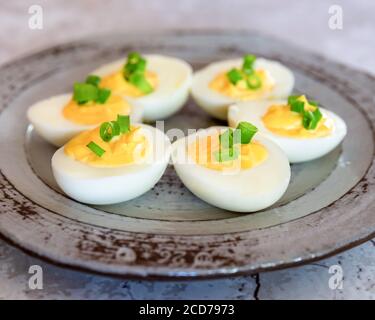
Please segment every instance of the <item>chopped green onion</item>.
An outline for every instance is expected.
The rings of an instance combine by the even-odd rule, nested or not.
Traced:
[[[296,112],[302,114],[303,114],[304,110],[304,105],[305,103],[303,101],[295,100],[290,104],[291,108],[291,111]]]
[[[305,109],[305,103],[302,101],[298,100],[299,96],[289,96],[288,99],[288,105],[290,105],[291,111],[301,114],[302,118],[302,124],[304,128],[308,130],[315,130],[319,122],[322,118],[323,117],[321,112],[318,107],[318,102],[313,100],[308,101],[308,104],[316,107],[314,111],[306,110]]]
[[[143,73],[137,72],[132,74],[131,74],[129,78],[129,82],[135,86],[141,91],[146,94],[147,94],[153,91],[153,89],[152,87],[145,77]]]
[[[88,143],[87,146],[90,150],[98,156],[101,157],[105,152],[106,151],[99,146],[99,145],[92,141]]]
[[[88,84],[91,84],[97,87],[98,87],[99,83],[100,83],[101,79],[99,76],[95,75],[89,75],[86,79],[86,81],[84,81]]]
[[[96,100],[98,97],[98,92],[97,87],[91,84],[83,83],[76,83],[75,82],[74,87],[73,99],[79,103],[79,104],[83,104],[87,102],[92,100]]]
[[[254,70],[253,67],[254,63],[256,59],[256,56],[251,54],[248,54],[244,56],[244,62],[243,60],[242,70],[247,74],[252,74]]]
[[[311,113],[313,113],[313,117],[312,121],[311,121],[308,129],[311,130],[312,130],[316,129],[319,122],[322,118],[323,117],[321,112],[318,107],[317,109],[316,109]]]
[[[239,130],[241,139],[241,144],[246,144],[250,143],[253,137],[256,133],[259,130],[255,126],[248,122],[242,121],[244,122],[240,122],[237,126],[237,130]]]
[[[117,120],[118,125],[119,123],[120,131],[121,133],[125,133],[129,131],[130,129],[130,116],[118,115]]]
[[[303,113],[303,117],[302,122],[303,126],[305,129],[309,129],[311,123],[314,117],[313,112],[311,111],[306,111]]]
[[[136,52],[132,52],[128,54],[128,63],[131,64],[136,64],[141,58],[141,57],[140,53]]]
[[[288,98],[288,105],[289,105],[291,106],[293,102],[297,100],[299,97],[298,95],[290,95]]]
[[[99,88],[98,91],[98,98],[96,100],[97,103],[103,104],[107,101],[111,94],[111,90],[103,88]]]
[[[146,70],[147,61],[137,52],[133,52],[128,54],[128,58],[123,70],[123,74],[125,79],[131,83],[139,89],[144,93],[147,94],[153,91],[152,87],[146,79],[144,74]]]
[[[137,72],[144,73],[146,69],[146,60],[142,58],[135,63],[133,63],[127,62],[124,68],[124,75],[126,79],[130,77],[133,73]]]
[[[303,115],[303,121],[302,119],[303,127],[308,130],[312,130],[316,129],[319,122],[322,118],[323,117],[321,112],[318,108],[313,111],[305,111]]]
[[[112,127],[112,135],[113,137],[119,135],[120,135],[121,131],[119,123],[116,121],[111,121]]]
[[[115,136],[119,135],[120,133],[120,128],[119,124],[115,121],[111,121],[113,122],[105,122],[101,124],[100,129],[100,135],[103,141],[108,142]]]
[[[249,75],[246,81],[247,87],[250,89],[254,90],[260,88],[262,84],[261,79],[256,73],[252,73],[254,74]]]
[[[238,82],[239,81],[243,79],[243,77],[239,69],[233,68],[227,74],[228,79],[232,84],[236,85]]]

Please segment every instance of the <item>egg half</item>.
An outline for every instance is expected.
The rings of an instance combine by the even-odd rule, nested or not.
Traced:
[[[192,68],[188,63],[180,59],[161,55],[149,54],[151,55],[143,55],[147,63],[146,78],[152,87],[152,92],[145,94],[124,79],[123,70],[126,59],[121,59],[105,65],[92,72],[103,78],[103,85],[126,98],[132,105],[143,110],[143,119],[146,121],[152,121],[164,119],[172,115],[182,108],[188,98],[190,88],[192,79]]]
[[[302,125],[302,118],[298,113],[290,111],[287,100],[276,100],[274,101],[250,101],[238,103],[230,106],[228,113],[228,122],[231,127],[235,127],[240,121],[248,121],[254,124],[262,134],[276,143],[283,149],[291,163],[297,163],[312,160],[323,156],[328,153],[340,144],[344,138],[347,132],[346,124],[339,116],[332,112],[323,108],[319,108],[323,117],[315,130],[306,130]]]
[[[245,84],[240,81],[238,85],[234,85],[228,81],[226,74],[234,68],[240,69],[244,59],[238,59],[226,60],[213,63],[200,70],[194,74],[191,93],[197,104],[213,117],[223,120],[227,120],[227,112],[228,106],[238,101],[271,99],[286,98],[292,91],[294,84],[294,77],[292,72],[286,67],[278,62],[261,58],[256,59],[253,67],[257,76],[262,81],[262,85],[256,89],[248,89]]]
[[[28,119],[38,134],[53,145],[60,147],[77,134],[81,132],[95,127],[99,124],[105,121],[109,121],[115,118],[117,114],[130,115],[131,122],[140,122],[142,117],[141,110],[133,107],[125,100],[120,96],[112,93],[106,103],[102,104],[91,102],[84,105],[79,105],[73,100],[71,92],[54,96],[36,103],[29,108],[27,112]]]
[[[160,130],[144,124],[135,124],[129,133],[117,137],[108,142],[102,141],[99,134],[99,127],[81,133],[55,152],[52,158],[52,168],[56,182],[67,195],[80,202],[100,205],[117,203],[133,199],[147,192],[156,184],[163,174],[168,164],[171,151],[171,145],[167,136]],[[87,144],[92,140],[106,152],[100,157],[87,148]]]
[[[219,162],[214,155],[219,150],[219,135],[227,130],[227,127],[211,127],[175,141],[172,146],[172,158],[175,170],[186,187],[199,198],[214,206],[224,209],[239,212],[251,212],[261,210],[274,204],[285,192],[289,183],[291,174],[290,167],[287,157],[277,145],[261,134],[256,134],[251,143],[239,146],[239,157],[235,160]]]

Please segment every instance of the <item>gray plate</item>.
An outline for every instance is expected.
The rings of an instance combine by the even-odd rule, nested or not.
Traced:
[[[110,274],[145,277],[197,277],[230,275],[284,267],[324,257],[364,241],[375,234],[374,167],[374,136],[372,126],[375,114],[371,90],[375,87],[375,78],[277,41],[254,34],[228,33],[175,33],[160,35],[120,35],[86,40],[49,49],[4,66],[0,69],[0,151],[0,233],[23,249],[60,264]],[[55,149],[40,138],[27,123],[24,111],[33,103],[48,96],[68,91],[73,82],[84,78],[87,73],[99,65],[125,55],[130,50],[168,54],[186,59],[197,69],[212,61],[238,56],[248,52],[278,60],[290,67],[296,75],[296,90],[306,93],[340,115],[348,124],[348,135],[342,146],[321,159],[292,167],[292,181],[284,197],[272,208],[252,214],[238,214],[212,207],[193,196],[182,184],[171,167],[153,189],[143,196],[127,203],[108,206],[86,206],[67,198],[58,188],[51,174],[50,159]],[[166,122],[166,128],[201,128],[217,124],[190,101],[181,112]]]

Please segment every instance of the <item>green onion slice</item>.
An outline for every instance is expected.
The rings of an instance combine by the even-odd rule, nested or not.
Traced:
[[[131,74],[129,78],[129,82],[135,86],[141,91],[146,94],[151,93],[153,90],[152,86],[150,84],[145,77],[143,73],[137,72],[132,74]]]
[[[111,94],[111,90],[104,88],[98,88],[98,99],[97,97],[96,102],[103,104],[107,101]]]
[[[293,105],[291,104],[295,101],[300,97],[297,95],[290,95],[288,98],[288,105]]]
[[[234,68],[227,72],[228,81],[229,80],[232,84],[236,85],[238,82],[239,81],[243,79],[243,77],[240,70]]]
[[[143,74],[146,70],[147,61],[137,52],[132,52],[128,54],[128,58],[126,64],[124,65],[123,74],[125,79],[129,81],[129,80],[134,73],[139,73]]]
[[[99,146],[99,145],[92,141],[88,143],[87,146],[90,150],[98,156],[101,157],[105,152],[106,151]]]
[[[243,64],[242,66],[242,70],[247,74],[252,74],[254,71],[253,66],[256,59],[256,56],[251,54],[248,54],[244,56]]]
[[[296,112],[302,114],[304,113],[304,102],[302,101],[295,100],[291,103],[290,107],[291,105],[291,111]]]
[[[254,90],[260,88],[262,84],[261,79],[256,73],[251,73],[246,80],[246,83],[248,88]]]
[[[91,84],[97,87],[98,87],[99,83],[100,83],[101,79],[99,76],[95,75],[89,75],[86,79],[86,81],[84,81],[88,84]]]
[[[257,133],[258,129],[258,128],[251,124],[251,123],[243,121],[238,124],[236,130],[239,130],[240,134],[240,138],[241,144],[246,144],[250,143],[255,134]]]
[[[100,135],[103,141],[108,142],[115,136],[119,135],[120,133],[120,127],[117,121],[113,121],[109,122],[105,122],[101,124],[100,129]]]
[[[98,92],[97,87],[91,84],[81,83],[76,83],[75,82],[74,87],[73,99],[79,103],[79,104],[83,104],[87,102],[92,100],[96,100],[98,97]]]
[[[321,112],[318,108],[313,111],[305,111],[303,115],[302,124],[303,122],[303,127],[308,130],[312,130],[316,129],[319,122],[322,118],[323,117]]]
[[[127,133],[130,129],[130,117],[127,115],[118,115],[117,120],[118,125],[119,124],[121,134],[122,133]]]

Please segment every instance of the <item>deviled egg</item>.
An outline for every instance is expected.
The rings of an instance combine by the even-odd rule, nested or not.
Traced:
[[[103,86],[109,88],[114,92],[123,96],[133,105],[143,110],[143,119],[146,121],[153,121],[167,118],[182,108],[188,97],[192,79],[192,69],[190,65],[184,61],[179,59],[155,54],[141,56],[138,52],[133,52],[128,55],[127,59],[121,59],[96,69],[93,73],[97,74],[103,78]]]
[[[176,141],[172,146],[172,158],[175,170],[182,181],[189,190],[198,197],[212,205],[223,209],[240,212],[251,212],[261,210],[274,204],[285,192],[289,183],[291,174],[289,162],[283,151],[273,142],[257,132],[257,128],[247,122],[240,122],[236,130],[226,127],[213,127],[199,131]]]
[[[242,121],[249,121],[256,125],[262,133],[281,147],[287,155],[290,162],[295,163],[313,160],[327,154],[341,143],[347,132],[346,124],[339,116],[332,112],[318,106],[318,102],[307,100],[305,96],[291,96],[286,100],[264,101],[252,101],[239,103],[229,106],[228,121],[230,126],[234,127]]]
[[[66,194],[77,201],[90,204],[112,204],[130,200],[143,194],[152,188],[158,181],[163,174],[169,162],[171,147],[168,137],[160,130],[145,124],[138,124],[130,125],[129,116],[119,115],[116,121],[106,122],[95,128],[81,133],[72,139],[67,144],[56,151],[52,158],[52,165],[53,173],[57,183]]]
[[[192,86],[192,95],[197,104],[213,117],[223,120],[227,120],[227,110],[229,105],[239,101],[273,99],[286,98],[292,91],[294,84],[294,77],[292,72],[286,67],[278,62],[261,58],[257,58],[253,55],[249,54],[242,58],[216,62],[209,65],[194,74]]]
[[[119,95],[114,94],[111,90],[102,86],[100,77],[96,75],[89,75],[84,83],[74,83],[74,94],[68,93],[59,95],[37,102],[28,109],[27,116],[32,125],[39,135],[49,142],[56,146],[61,146],[77,134],[85,130],[96,127],[102,122],[109,121],[115,118],[117,114],[130,115],[133,122],[139,122],[142,117],[141,110],[133,107]]]

